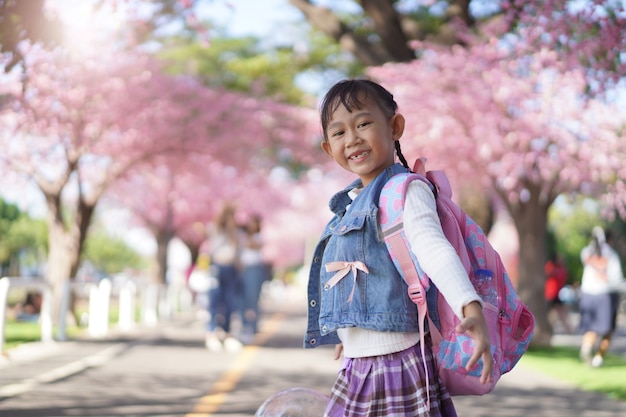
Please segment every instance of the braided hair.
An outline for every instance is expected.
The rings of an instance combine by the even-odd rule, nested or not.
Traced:
[[[360,109],[364,104],[363,100],[370,95],[375,98],[375,102],[387,118],[393,117],[398,110],[398,106],[391,93],[379,84],[367,79],[353,79],[337,82],[326,94],[321,104],[321,108],[320,112],[324,141],[328,142],[327,132],[326,130],[333,114],[341,104],[351,113],[354,109]],[[400,161],[405,168],[410,169],[406,159],[401,150],[400,141],[395,141],[395,151]]]

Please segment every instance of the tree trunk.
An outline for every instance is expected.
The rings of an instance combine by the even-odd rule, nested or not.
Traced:
[[[376,32],[380,37],[383,46],[393,57],[395,61],[407,62],[415,59],[415,54],[408,44],[408,39],[402,28],[400,19],[391,2],[387,2],[378,0],[362,0],[361,3],[364,10],[372,19],[376,28]]]
[[[67,282],[71,280],[73,276],[72,272],[73,266],[78,263],[78,258],[77,241],[71,230],[67,230],[63,222],[50,215],[48,223],[49,227],[48,237],[49,241],[49,248],[46,269],[46,278],[52,287],[53,295],[53,321],[58,324],[61,301],[64,288]]]
[[[536,323],[532,344],[536,346],[548,346],[553,333],[553,329],[548,321],[546,303],[544,294],[545,280],[544,266],[547,259],[547,245],[546,241],[547,231],[547,215],[550,204],[542,203],[538,193],[531,193],[530,201],[509,205],[510,212],[519,236],[519,270],[518,293],[520,297],[528,306],[535,317]]]
[[[156,269],[155,276],[158,283],[167,283],[167,275],[168,261],[167,257],[169,244],[173,238],[174,234],[169,230],[158,230],[154,232],[156,239],[157,244],[156,261]]]
[[[48,231],[49,247],[46,271],[46,279],[53,287],[53,321],[59,321],[59,310],[64,287],[67,282],[74,280],[78,270],[81,252],[89,225],[94,211],[94,206],[80,201],[70,223],[66,225],[63,219],[62,206],[60,195],[54,195],[46,194],[48,214]],[[71,298],[70,311],[74,312],[73,296]],[[77,321],[76,314],[73,315]]]

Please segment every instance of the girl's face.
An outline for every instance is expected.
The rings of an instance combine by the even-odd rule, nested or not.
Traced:
[[[362,101],[364,105],[350,112],[341,103],[337,108],[329,121],[326,133],[328,140],[322,143],[323,150],[345,169],[358,175],[365,187],[384,170],[395,162],[395,141],[399,140],[403,132],[404,126],[404,117],[398,113],[388,119],[372,99],[369,97]]]

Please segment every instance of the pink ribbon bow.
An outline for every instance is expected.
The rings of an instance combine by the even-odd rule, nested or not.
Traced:
[[[331,288],[334,286],[342,279],[351,271],[353,275],[353,284],[351,293],[347,301],[350,302],[352,301],[355,289],[357,276],[357,270],[360,270],[366,273],[369,273],[367,266],[362,262],[358,261],[354,262],[336,261],[338,262],[328,262],[325,266],[327,272],[339,271],[330,279],[325,283]]]

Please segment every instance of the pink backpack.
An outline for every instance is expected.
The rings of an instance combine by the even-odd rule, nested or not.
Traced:
[[[534,318],[527,306],[522,303],[513,286],[499,256],[488,241],[480,227],[457,205],[451,200],[452,191],[447,177],[443,171],[425,171],[424,160],[417,160],[414,169],[415,173],[400,174],[392,177],[382,189],[379,205],[379,220],[386,244],[394,264],[409,286],[409,296],[417,304],[423,350],[424,322],[428,317],[433,349],[440,376],[451,395],[482,395],[492,391],[501,375],[511,370],[528,348],[534,328]],[[457,252],[477,292],[483,300],[483,309],[490,334],[494,367],[491,383],[481,384],[482,358],[472,370],[465,370],[464,366],[470,358],[475,343],[467,334],[457,334],[455,328],[460,322],[455,313],[422,270],[409,248],[402,225],[405,196],[409,183],[415,180],[425,181],[434,190],[439,218],[445,235]]]

